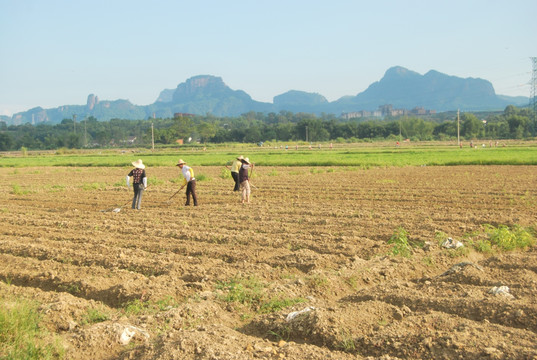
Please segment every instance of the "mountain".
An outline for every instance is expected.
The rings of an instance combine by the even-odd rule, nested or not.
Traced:
[[[75,114],[79,122],[86,117],[93,116],[100,120],[109,120],[113,118],[130,119],[143,119],[147,116],[145,108],[141,106],[134,105],[127,100],[104,101],[100,101],[96,95],[89,94],[86,105],[66,105],[51,109],[44,109],[40,107],[33,108],[25,112],[14,114],[11,120],[8,124],[20,124],[29,123],[33,124],[46,123],[54,124],[59,123],[64,119],[72,119]]]
[[[166,89],[161,92],[155,103],[144,107],[148,118],[154,116],[161,118],[168,118],[173,117],[175,113],[188,113],[200,115],[204,115],[208,113],[218,116],[236,116],[250,111],[263,112],[268,112],[273,111],[273,105],[269,103],[258,102],[254,100],[245,92],[241,90],[232,90],[223,82],[222,78],[209,75],[199,75],[188,79],[183,83],[179,84],[176,89]]]
[[[331,104],[333,109],[345,109],[349,108],[353,111],[364,110],[374,110],[383,104],[392,104],[394,108],[412,109],[417,106],[440,111],[459,109],[468,111],[501,109],[512,103],[513,98],[503,97],[496,95],[492,84],[488,81],[482,79],[468,78],[464,79],[448,75],[432,70],[423,75],[399,66],[388,69],[381,80],[372,84],[363,92],[353,97],[346,97],[338,100]],[[527,103],[527,100],[516,104]]]
[[[497,95],[498,98],[509,103],[510,104],[514,104],[519,106],[523,105],[522,106],[528,105],[529,101],[529,99],[528,97],[520,96],[515,96],[515,97],[503,95]]]
[[[168,106],[173,108],[175,112],[181,112],[205,115],[207,113],[211,113],[218,116],[230,116],[237,115],[251,111],[267,112],[272,110],[272,104],[255,101],[245,92],[241,90],[232,90],[223,82],[222,78],[208,75],[201,75],[190,78],[184,83],[178,85],[173,94],[171,102],[159,104],[165,107]]]
[[[40,123],[59,123],[64,119],[72,119],[75,114],[80,121],[86,117],[93,116],[102,121],[114,118],[127,119],[146,119],[150,117],[171,118],[176,113],[189,113],[201,115],[212,114],[216,116],[237,116],[251,111],[258,112],[278,112],[283,110],[295,112],[338,114],[363,110],[372,111],[383,105],[390,104],[397,109],[410,109],[421,107],[439,112],[459,109],[465,111],[502,110],[508,105],[525,106],[528,102],[528,98],[497,95],[491,83],[487,80],[472,78],[465,79],[448,75],[432,70],[423,75],[399,66],[395,66],[387,70],[382,79],[370,85],[365,91],[354,96],[345,96],[330,103],[321,94],[292,90],[274,97],[272,103],[255,101],[246,92],[229,88],[220,77],[205,75],[194,76],[179,84],[176,89],[164,89],[154,103],[146,106],[135,105],[126,100],[99,100],[98,96],[90,94],[85,105],[66,105],[52,109],[35,108],[15,114],[9,120],[4,120],[7,124]]]
[[[158,97],[156,101],[156,103],[162,102],[163,103],[171,102],[173,98],[173,95],[175,91],[175,89],[166,89],[162,90]]]
[[[3,122],[7,124],[11,119],[11,117],[4,115],[0,115],[0,122]]]
[[[324,107],[329,103],[325,97],[316,93],[309,93],[295,90],[291,90],[283,94],[273,97],[273,103],[274,107],[281,110],[285,110],[293,112],[304,112],[304,109],[309,109],[309,111],[314,113],[321,112]]]

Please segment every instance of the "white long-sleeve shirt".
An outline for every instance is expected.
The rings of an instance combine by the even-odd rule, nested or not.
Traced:
[[[183,165],[182,170],[181,170],[185,180],[184,182],[184,186],[185,185],[192,180],[195,180],[194,175],[193,169],[192,168],[187,166],[188,165]]]

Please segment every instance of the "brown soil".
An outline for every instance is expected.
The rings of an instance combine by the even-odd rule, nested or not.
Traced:
[[[419,358],[424,359],[537,359],[537,249],[484,253],[473,250],[469,241],[485,234],[484,224],[537,227],[537,168],[524,166],[455,167],[415,167],[360,170],[347,168],[256,168],[251,204],[241,205],[230,178],[222,179],[222,167],[195,168],[208,179],[197,184],[200,206],[185,208],[183,192],[166,202],[179,186],[169,180],[179,177],[175,168],[147,168],[148,176],[158,180],[144,195],[141,211],[131,210],[129,203],[118,212],[109,211],[129,202],[131,194],[122,184],[129,168],[0,168],[0,293],[38,299],[44,326],[64,344],[68,359],[361,359]],[[388,241],[397,228],[405,229],[414,247],[410,257],[394,256]],[[459,250],[442,248],[441,239],[448,236],[466,244]],[[494,295],[488,291],[502,285],[509,287],[511,296]],[[87,317],[92,309],[108,316],[100,323]],[[280,307],[266,308],[270,300],[279,300]],[[229,297],[233,294],[251,294],[251,298]],[[304,310],[288,321],[289,313]]]

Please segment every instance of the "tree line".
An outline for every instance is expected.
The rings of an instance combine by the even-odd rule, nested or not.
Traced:
[[[333,141],[346,142],[410,139],[414,141],[441,140],[457,139],[458,133],[461,139],[519,139],[528,138],[535,135],[535,123],[529,108],[520,108],[510,105],[503,112],[489,113],[482,119],[473,113],[467,112],[459,114],[443,113],[428,117],[412,116],[378,119],[357,119],[343,120],[330,114],[319,115],[282,111],[278,113],[262,113],[250,112],[237,117],[216,117],[210,114],[203,116],[191,116],[187,114],[173,118],[161,119],[134,120],[114,119],[102,122],[93,117],[76,122],[72,119],[65,119],[59,124],[53,125],[44,123],[36,125],[28,123],[21,125],[10,125],[0,122],[0,151],[25,149],[31,150],[69,148],[95,148],[141,146],[163,146],[176,143],[180,140],[184,143],[223,143],[228,142],[257,143],[267,141],[291,142],[295,141],[318,142]]]

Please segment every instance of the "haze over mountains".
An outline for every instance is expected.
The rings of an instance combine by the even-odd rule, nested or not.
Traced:
[[[321,94],[292,90],[274,97],[272,103],[255,101],[244,91],[230,89],[219,76],[203,75],[195,76],[178,85],[176,89],[164,89],[153,104],[142,106],[135,105],[126,100],[100,100],[97,96],[90,94],[85,105],[66,105],[51,109],[45,109],[38,107],[16,114],[12,117],[2,116],[0,120],[8,124],[39,123],[58,123],[67,118],[71,119],[75,114],[79,120],[92,116],[102,121],[114,118],[126,119],[171,118],[174,113],[187,113],[200,115],[211,114],[218,116],[238,116],[250,111],[267,113],[283,111],[314,113],[330,113],[340,116],[343,112],[372,111],[383,105],[390,104],[395,108],[406,109],[421,107],[439,112],[459,109],[465,111],[504,110],[507,105],[526,106],[530,100],[526,97],[513,97],[497,95],[490,81],[476,78],[462,78],[451,76],[432,70],[423,75],[402,67],[397,66],[388,69],[382,79],[372,84],[364,91],[356,95],[345,96],[331,103]]]

